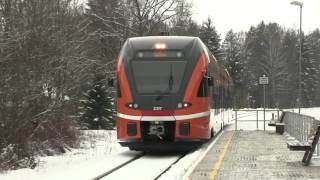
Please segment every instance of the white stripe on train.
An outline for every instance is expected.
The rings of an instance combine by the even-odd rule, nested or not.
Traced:
[[[170,121],[181,120],[185,120],[197,118],[205,117],[210,115],[210,111],[204,111],[206,112],[202,112],[193,114],[184,115],[168,116],[138,116],[128,115],[120,113],[117,113],[117,115],[118,117],[130,120],[150,121],[155,121],[153,120],[160,121]]]

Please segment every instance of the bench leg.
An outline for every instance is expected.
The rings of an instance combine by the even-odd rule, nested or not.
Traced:
[[[309,151],[308,156],[305,162],[304,162],[307,167],[310,163],[311,159],[313,155],[313,151]]]
[[[306,164],[307,165],[306,161],[307,163],[308,158],[310,162],[311,157],[310,159],[309,157],[310,151],[308,150],[306,150],[302,160],[302,162]],[[308,163],[309,165],[309,161]],[[311,156],[312,158],[312,155]]]
[[[309,151],[307,149],[306,152],[305,152],[303,157],[302,160],[303,163],[306,163],[307,157],[308,159]]]
[[[319,140],[320,132],[320,126],[318,126],[317,130],[312,143],[311,149],[306,151],[304,156],[302,162],[305,163],[306,166],[308,166],[310,162],[314,152]]]

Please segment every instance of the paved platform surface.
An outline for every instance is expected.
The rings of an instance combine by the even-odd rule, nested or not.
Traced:
[[[301,162],[304,152],[291,151],[287,148],[285,136],[276,134],[274,131],[225,131],[221,136],[216,143],[193,171],[188,179],[197,180],[207,179],[228,180],[278,180],[276,179],[284,180],[309,179],[320,180],[320,166],[304,166]]]

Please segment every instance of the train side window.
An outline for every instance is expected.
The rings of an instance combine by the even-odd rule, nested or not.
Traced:
[[[220,107],[221,100],[220,102],[221,97],[219,96],[221,96],[220,91],[220,85],[219,84],[214,88],[215,90],[214,96],[215,100],[215,106],[216,112],[218,115]]]
[[[208,97],[209,95],[209,90],[208,81],[206,77],[206,74],[202,79],[199,87],[197,96],[200,97]]]

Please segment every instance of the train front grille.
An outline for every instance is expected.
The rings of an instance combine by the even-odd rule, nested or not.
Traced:
[[[145,142],[151,141],[152,142],[173,142],[175,137],[175,125],[176,125],[175,121],[142,121],[141,124],[141,131],[142,137]]]

